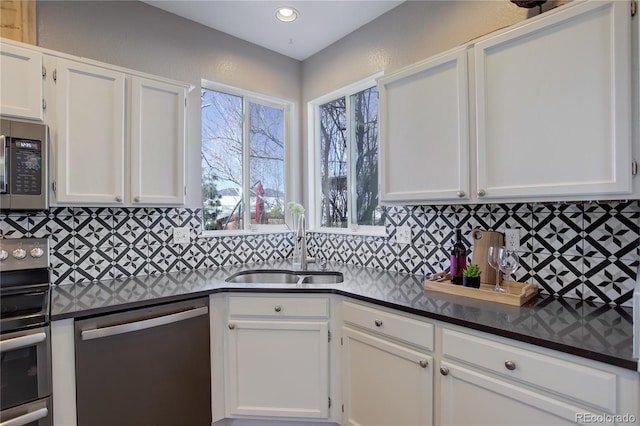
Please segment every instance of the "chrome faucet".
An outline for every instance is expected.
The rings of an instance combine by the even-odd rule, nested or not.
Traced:
[[[300,215],[298,223],[298,227],[296,233],[296,249],[300,251],[299,255],[300,261],[300,270],[307,270],[308,264],[316,261],[312,258],[307,258],[307,245],[305,227],[305,219],[304,215]],[[296,262],[296,256],[299,253],[294,253],[294,265]]]
[[[305,218],[302,214],[299,219],[297,232],[296,233],[296,248],[300,251],[299,255],[300,261],[300,270],[304,271],[308,270],[308,263],[316,263],[316,259],[312,257],[307,257],[307,245],[305,223]],[[296,253],[294,253],[294,266],[296,262]]]
[[[294,268],[296,263],[297,250],[299,250],[300,268],[301,271],[307,271],[309,263],[317,263],[321,271],[325,271],[327,267],[327,261],[317,254],[316,250],[316,257],[307,257],[307,245],[305,223],[305,219],[302,214],[299,219],[298,226],[296,233],[296,246],[294,249]]]

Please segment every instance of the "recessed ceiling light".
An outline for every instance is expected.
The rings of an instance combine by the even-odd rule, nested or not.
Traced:
[[[277,19],[283,22],[291,22],[297,19],[298,15],[298,13],[295,9],[291,7],[283,6],[284,7],[279,7],[276,11],[275,15]]]

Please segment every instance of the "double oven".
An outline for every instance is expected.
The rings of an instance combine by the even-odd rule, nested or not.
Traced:
[[[50,299],[50,277],[48,243],[47,239],[25,238],[26,239],[0,239],[0,301],[1,305],[0,324],[0,426],[52,426],[51,399],[51,359],[49,307]]]

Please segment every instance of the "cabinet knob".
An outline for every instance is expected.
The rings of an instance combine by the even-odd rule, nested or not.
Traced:
[[[486,191],[483,189],[479,189],[477,193],[478,198],[479,197],[482,197],[486,195]]]
[[[378,319],[376,319],[375,318],[374,323],[376,327],[381,327],[383,325],[383,321]]]
[[[449,374],[449,370],[448,367],[445,366],[441,366],[440,368],[440,372],[443,376],[447,376]]]
[[[460,198],[461,198],[465,196],[467,194],[463,191],[459,191],[455,194]]]
[[[281,306],[275,306],[274,308],[275,312],[281,312],[282,309]]]
[[[428,361],[426,360],[420,360],[419,363],[420,367],[425,368],[428,366]]]
[[[504,364],[506,368],[507,369],[511,371],[515,370],[516,368],[516,363],[510,360],[506,360]]]
[[[122,197],[120,196],[116,196],[115,199],[116,202],[120,202],[122,201]]]
[[[137,203],[138,202],[140,202],[140,198],[141,197],[138,196],[134,197],[133,201]]]
[[[231,323],[229,323],[228,326],[229,329],[231,330],[235,329],[235,324]]]

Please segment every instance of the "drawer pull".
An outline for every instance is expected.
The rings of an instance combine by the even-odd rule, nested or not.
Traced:
[[[281,312],[282,309],[281,306],[275,306],[274,308],[275,312]]]
[[[375,318],[374,323],[376,327],[381,327],[383,325],[383,321],[378,319],[376,319]]]
[[[516,363],[510,360],[506,360],[504,366],[505,364],[506,369],[512,371],[516,369]]]
[[[420,360],[419,363],[420,367],[425,368],[428,366],[428,361],[426,360]]]
[[[235,329],[235,324],[231,323],[229,323],[228,326],[229,329],[231,330]]]
[[[440,368],[440,372],[443,376],[447,376],[449,374],[449,370],[448,367],[444,366],[443,366],[441,367]]]

